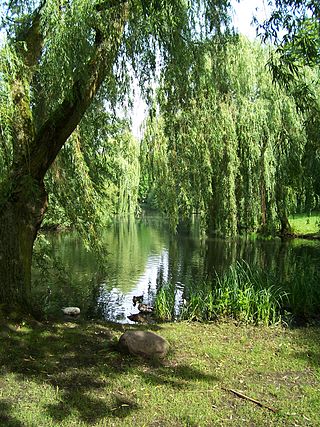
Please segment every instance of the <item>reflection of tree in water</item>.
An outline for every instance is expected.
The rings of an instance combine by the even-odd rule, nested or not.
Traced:
[[[279,284],[290,290],[290,284],[294,278],[297,286],[306,287],[305,282],[314,283],[313,277],[319,277],[318,271],[320,248],[319,242],[283,241],[279,239],[268,240],[244,238],[228,240],[209,238],[205,239],[195,232],[170,234],[162,221],[146,218],[135,221],[121,221],[106,231],[105,240],[108,257],[105,274],[97,273],[97,262],[93,255],[88,253],[72,235],[66,235],[64,241],[62,234],[54,243],[60,260],[59,269],[53,268],[51,272],[38,278],[38,295],[43,294],[53,315],[61,311],[62,306],[73,305],[79,306],[84,316],[116,320],[125,318],[132,306],[132,295],[136,292],[143,293],[147,304],[152,304],[158,289],[169,282],[176,286],[176,298],[181,298],[184,284],[197,284],[214,279],[216,272],[221,274],[237,261],[245,260],[252,270],[260,270],[269,274],[271,272],[277,277]],[[50,281],[50,294],[48,297],[46,278]]]
[[[123,221],[119,222],[106,234],[105,241],[107,247],[109,251],[107,273],[107,277],[111,279],[113,286],[119,287],[124,292],[130,292],[138,279],[144,271],[150,254],[155,254],[159,255],[165,245],[165,239],[160,229],[148,225],[148,222],[140,219],[136,221]]]
[[[121,291],[117,289],[108,290],[104,283],[99,288],[99,295],[96,301],[96,310],[97,317],[111,320],[115,321],[119,320],[123,320],[124,315],[123,302],[125,297]]]
[[[168,263],[167,265],[165,264],[163,254],[162,255],[160,265],[159,265],[157,273],[156,285],[157,289],[160,289],[163,285],[165,283],[168,281],[168,272],[169,274]]]
[[[174,239],[170,239],[168,261],[168,280],[174,283],[186,283],[199,282],[208,280],[210,281],[215,278],[216,273],[221,274],[238,261],[244,260],[251,268],[267,272],[271,272],[283,280],[290,276],[290,271],[306,268],[306,264],[301,261],[301,256],[306,256],[310,258],[308,263],[316,265],[320,255],[320,245],[310,243],[302,245],[301,242],[284,241],[279,239],[266,240],[262,239],[240,238],[230,240],[214,238],[200,239],[193,239],[185,235],[177,235]],[[158,281],[161,285],[164,273],[159,269],[158,276]]]

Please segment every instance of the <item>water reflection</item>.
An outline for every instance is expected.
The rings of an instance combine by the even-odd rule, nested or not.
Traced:
[[[98,274],[98,264],[94,255],[86,251],[81,242],[74,234],[68,233],[50,236],[54,250],[63,262],[64,269],[69,273],[68,281],[50,281],[50,309],[53,315],[63,306],[80,306],[84,315],[120,322],[129,322],[126,316],[139,312],[132,304],[133,295],[144,295],[144,302],[152,305],[156,291],[163,282],[170,281],[177,284],[181,296],[184,284],[212,278],[216,271],[221,273],[238,260],[244,259],[253,268],[258,267],[267,270],[281,270],[284,274],[297,266],[306,255],[317,265],[320,252],[319,242],[297,241],[289,241],[283,242],[279,239],[267,240],[237,239],[230,240],[214,239],[206,239],[194,231],[190,234],[182,233],[174,235],[169,232],[165,222],[158,216],[146,216],[137,220],[119,220],[104,233],[104,240],[107,254],[107,264],[106,273],[102,276]],[[45,291],[47,285],[42,279],[41,285]]]

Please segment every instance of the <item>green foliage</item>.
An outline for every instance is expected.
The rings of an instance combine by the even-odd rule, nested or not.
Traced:
[[[320,279],[320,270],[315,263],[303,255],[290,269],[281,270],[280,265],[273,271],[265,271],[261,269],[252,270],[248,264],[244,262],[231,265],[228,270],[221,274],[217,274],[212,281],[192,282],[184,284],[183,300],[179,301],[176,287],[171,283],[166,284],[161,288],[156,296],[155,306],[158,307],[156,313],[159,320],[172,320],[176,317],[180,320],[188,320],[207,321],[226,318],[232,318],[245,323],[272,325],[283,322],[292,324],[311,322],[319,318],[320,294],[318,283]],[[175,314],[175,308],[180,301],[179,311]]]
[[[276,282],[272,276],[263,274],[261,271],[253,272],[247,264],[243,263],[238,263],[232,266],[223,275],[216,275],[216,279],[211,284],[205,283],[187,285],[185,292],[186,297],[186,301],[181,311],[181,319],[194,319],[203,321],[216,319],[218,317],[230,317],[246,323],[262,323],[266,325],[278,323],[281,319],[281,314],[282,304],[286,294],[274,285]]]
[[[175,285],[169,282],[162,285],[157,292],[154,306],[155,314],[156,318],[161,321],[172,321],[175,317]]]
[[[230,317],[242,322],[268,325],[277,323],[281,321],[283,308],[287,300],[287,294],[278,286],[276,278],[270,274],[265,274],[261,271],[253,272],[246,263],[238,263],[221,275],[216,274],[216,279],[211,283],[206,282],[198,283],[189,283],[185,285],[183,294],[184,298],[177,317],[181,320],[211,321],[220,318]],[[161,320],[170,320],[174,319],[175,291],[173,284],[167,284],[157,292],[155,305],[157,318]]]
[[[90,109],[79,126],[78,131],[73,134],[60,153],[47,178],[47,187],[52,195],[47,216],[45,222],[45,226],[50,226],[58,223],[75,227],[88,237],[92,234],[95,239],[96,237],[92,231],[97,230],[102,225],[106,225],[114,214],[135,213],[137,209],[138,188],[140,171],[139,166],[139,145],[130,133],[127,121],[116,119],[111,113],[107,113],[100,102],[96,102]]]
[[[284,291],[278,286],[276,286],[277,281],[273,274],[265,274],[261,271],[252,271],[250,267],[245,263],[238,263],[234,266],[231,266],[227,272],[220,277],[218,275],[216,281],[213,285],[213,293],[216,306],[216,314],[219,316],[230,316],[248,323],[252,323],[275,324],[281,320],[281,311],[286,295]]]
[[[11,165],[13,152],[13,146],[12,142],[13,136],[13,132],[12,123],[15,117],[15,107],[12,95],[11,88],[16,74],[22,67],[21,61],[15,51],[7,44],[0,48],[0,169],[1,173],[0,178],[4,178],[7,174]]]
[[[304,64],[309,65],[319,65],[320,58],[319,53],[320,40],[319,37],[319,1],[313,0],[306,2],[295,0],[282,0],[269,2],[272,7],[271,17],[260,26],[261,37],[265,41],[272,40],[278,47],[278,51],[280,58],[280,68],[274,68],[276,77],[280,77],[284,82],[289,83],[288,80],[298,74],[300,66]]]
[[[216,304],[213,294],[211,290],[211,286],[207,283],[203,282],[203,283],[188,285],[187,286],[184,292],[185,299],[183,300],[183,304],[181,308],[180,319],[185,320],[208,321],[216,319],[216,309],[215,311]]]
[[[317,264],[307,256],[302,254],[301,256],[291,268],[287,270],[281,284],[282,288],[285,289],[288,295],[288,300],[286,308],[290,315],[299,322],[300,321],[304,322],[310,319],[318,319],[320,303],[320,291],[319,287],[320,273],[319,263]]]
[[[29,155],[28,147],[20,148],[12,137],[12,125],[18,116],[13,103],[9,103],[15,76],[23,77],[22,69],[26,72],[25,101],[30,107],[29,128],[23,137],[34,150],[33,139],[48,121],[54,120],[57,112],[64,103],[76,104],[84,95],[85,82],[90,80],[90,64],[98,63],[103,71],[104,80],[96,101],[91,109],[86,104],[87,112],[78,128],[65,144],[57,160],[46,178],[46,184],[52,204],[48,211],[47,225],[52,226],[57,222],[75,226],[92,241],[96,240],[96,226],[113,213],[134,213],[137,208],[139,169],[138,161],[139,147],[130,134],[126,121],[116,120],[114,115],[106,112],[120,107],[125,110],[129,105],[132,92],[132,69],[136,74],[144,96],[150,99],[150,84],[156,72],[156,58],[159,53],[163,66],[184,61],[181,52],[187,52],[189,40],[199,37],[200,32],[220,32],[219,25],[228,21],[227,11],[228,3],[224,0],[205,2],[201,0],[188,3],[179,0],[172,2],[148,2],[134,1],[127,5],[123,3],[80,0],[66,1],[50,0],[42,2],[14,0],[5,4],[5,15],[2,20],[2,25],[8,36],[7,42],[1,53],[5,66],[1,67],[0,110],[1,139],[0,164],[3,170],[12,166],[11,162],[14,149],[23,156]],[[111,45],[112,54],[105,59],[96,55],[102,39],[106,45]],[[119,32],[116,21],[124,10],[126,21],[125,30]],[[119,40],[119,49],[114,49],[115,39]]]
[[[210,233],[232,236],[242,231],[262,231],[274,232],[279,226],[286,227],[288,214],[296,210],[298,202],[302,204],[301,193],[314,194],[316,190],[314,182],[316,168],[306,168],[305,161],[309,148],[307,144],[308,131],[305,126],[306,117],[297,108],[294,95],[285,90],[274,86],[271,75],[265,67],[269,53],[259,45],[242,38],[225,39],[225,44],[217,49],[214,38],[194,45],[192,64],[185,64],[180,81],[175,78],[175,70],[170,68],[164,73],[161,87],[158,94],[159,114],[150,115],[142,147],[142,175],[148,177],[149,189],[153,193],[158,207],[167,214],[174,228],[180,220],[187,221],[193,213],[200,214],[206,224],[206,230]],[[307,169],[310,174],[308,178],[303,175]],[[186,89],[186,78],[190,84]]]

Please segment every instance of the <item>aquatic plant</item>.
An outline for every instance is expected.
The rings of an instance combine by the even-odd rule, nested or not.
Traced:
[[[320,296],[320,268],[309,257],[302,257],[295,265],[291,266],[290,270],[266,271],[258,268],[253,270],[246,262],[242,261],[230,266],[222,275],[217,273],[212,281],[192,282],[185,284],[181,302],[177,301],[174,284],[168,283],[162,286],[156,297],[156,315],[159,320],[173,320],[175,316],[180,320],[208,321],[224,317],[232,318],[245,323],[270,325],[284,321],[288,323],[295,322],[304,322],[319,318]],[[175,309],[179,305],[179,312],[175,315]]]
[[[224,273],[220,275],[216,273],[215,279],[211,282],[187,283],[185,287],[178,317],[181,320],[190,320],[205,321],[212,320],[222,317],[230,317],[248,323],[262,323],[266,325],[273,324],[281,321],[283,303],[287,298],[287,293],[276,285],[275,276],[270,273],[266,274],[262,270],[253,271],[245,261],[232,266]],[[156,297],[156,314],[159,320],[172,320],[175,306],[175,299],[174,286],[170,283],[161,288]]]
[[[281,309],[283,301],[287,295],[285,291],[275,285],[274,278],[271,274],[266,275],[261,270],[253,272],[246,262],[240,262],[235,265],[230,266],[228,270],[221,275],[217,274],[211,284],[205,283],[195,286],[190,284],[186,290],[187,298],[187,302],[184,306],[181,312],[182,318],[186,319],[209,320],[219,317],[231,317],[247,323],[254,323],[273,324],[281,321]]]
[[[161,321],[169,321],[174,319],[175,313],[175,285],[170,282],[163,284],[159,289],[156,296],[154,304],[154,312],[157,319]]]
[[[305,255],[299,258],[298,257],[295,264],[291,266],[290,270],[286,271],[286,275],[283,280],[282,287],[286,290],[288,297],[286,311],[295,319],[304,322],[313,318],[319,318],[320,300],[320,289],[319,285],[320,281],[320,263],[315,263],[313,259]]]

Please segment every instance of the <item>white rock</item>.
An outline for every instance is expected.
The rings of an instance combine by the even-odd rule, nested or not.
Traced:
[[[64,307],[66,308],[62,308],[62,312],[66,315],[71,316],[76,316],[80,315],[80,308],[76,307]]]
[[[119,338],[119,346],[121,350],[125,350],[134,355],[139,355],[145,357],[151,357],[161,358],[165,357],[169,349],[169,343],[165,339],[158,335],[152,332],[146,331],[127,331]]]

